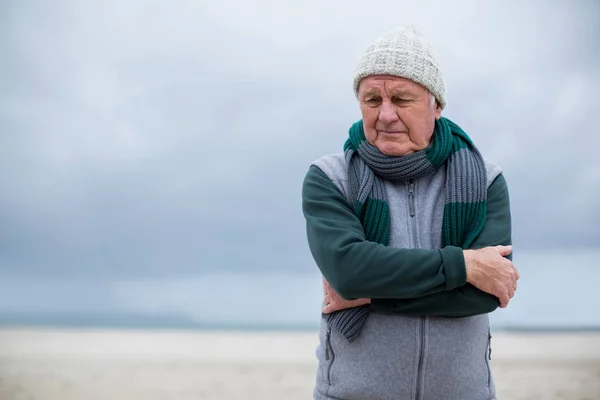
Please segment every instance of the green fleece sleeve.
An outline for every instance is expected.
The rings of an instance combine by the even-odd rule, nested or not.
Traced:
[[[308,244],[313,257],[322,274],[336,292],[345,299],[367,298],[406,299],[447,291],[463,286],[466,282],[466,271],[462,248],[451,246],[440,249],[399,249],[366,240],[362,225],[349,206],[345,198],[333,182],[317,166],[311,166],[304,179],[302,190],[302,207],[306,222]]]
[[[465,317],[492,312],[499,307],[499,300],[494,296],[484,292],[467,283],[463,286],[450,291],[442,292],[413,299],[401,300],[396,299],[382,300],[373,300],[372,306],[380,311],[402,315],[425,315],[451,317]],[[490,246],[511,244],[511,220],[509,194],[507,184],[503,175],[499,175],[488,189],[486,220],[485,226],[471,248],[476,249]],[[512,254],[506,257],[512,260]]]

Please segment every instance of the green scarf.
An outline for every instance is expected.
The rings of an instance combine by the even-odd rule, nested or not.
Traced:
[[[487,182],[485,162],[469,137],[460,127],[448,119],[443,117],[436,121],[431,145],[424,150],[401,157],[386,156],[366,141],[362,120],[352,124],[344,149],[347,166],[348,182],[347,198],[356,216],[360,219],[367,240],[388,245],[390,236],[390,216],[389,205],[386,198],[383,180],[402,181],[418,178],[433,172],[445,164],[446,169],[445,204],[442,227],[442,247],[451,245],[466,249],[470,247],[483,228],[486,214]],[[322,314],[328,323],[352,341],[359,335],[368,315],[368,306],[337,311],[330,314]]]

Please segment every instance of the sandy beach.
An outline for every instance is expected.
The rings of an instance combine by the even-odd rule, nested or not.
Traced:
[[[0,400],[146,400],[171,399],[175,400],[208,399],[214,400],[269,399],[310,400],[316,365],[314,354],[317,335],[310,333],[219,332],[112,330],[60,330],[8,329],[0,329]],[[600,400],[600,333],[495,333],[492,360],[500,400],[552,400],[557,399],[580,400]]]

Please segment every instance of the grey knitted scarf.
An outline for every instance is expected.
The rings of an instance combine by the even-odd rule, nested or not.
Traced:
[[[465,249],[469,248],[481,231],[485,223],[487,192],[487,181],[485,163],[479,152],[465,132],[450,120],[443,117],[436,121],[431,145],[424,150],[402,157],[394,157],[385,155],[366,141],[362,120],[353,124],[349,131],[349,137],[344,146],[348,178],[348,192],[347,199],[355,214],[360,219],[367,240],[389,245],[390,212],[385,192],[383,180],[400,181],[415,179],[432,173],[442,165],[446,165],[445,205],[442,226],[442,247],[453,245]],[[336,330],[343,334],[350,341],[354,341],[359,335],[369,315],[370,305],[337,311],[330,314],[323,314],[323,318]]]

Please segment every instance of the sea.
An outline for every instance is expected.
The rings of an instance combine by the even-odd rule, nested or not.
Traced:
[[[91,279],[55,279],[13,274],[0,274],[0,325],[5,326],[126,328],[131,329],[165,329],[311,331],[317,329],[320,319],[320,306],[322,299],[321,277],[316,266],[302,273],[281,271],[276,273],[226,272],[197,274],[165,278]],[[514,261],[521,274],[517,293],[507,308],[499,309],[491,314],[492,330],[554,331],[559,330],[600,330],[600,249],[582,249],[531,251],[520,251]]]

